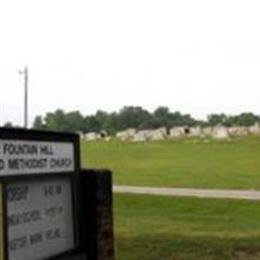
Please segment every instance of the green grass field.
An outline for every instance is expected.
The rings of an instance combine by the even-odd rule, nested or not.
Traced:
[[[247,201],[239,200],[180,198],[154,196],[115,194],[114,199],[116,249],[118,260],[260,260],[260,201]],[[144,143],[96,142],[82,143],[82,162],[85,167],[106,168],[112,169],[114,173],[114,180],[116,184],[148,186],[211,188],[260,189],[260,138],[251,137],[247,138],[234,139],[230,141],[216,141],[186,140]]]
[[[114,201],[115,209],[116,247],[118,260],[226,260],[255,260],[260,259],[260,202],[244,201],[183,198],[176,198],[166,197],[117,194]]]
[[[138,143],[123,143],[118,141],[106,142],[84,142],[82,145],[82,162],[85,167],[105,167],[113,170],[114,174],[114,182],[117,184],[147,186],[180,187],[214,188],[255,189],[260,189],[260,137],[250,137],[248,138],[233,139],[230,141],[213,141],[205,142],[202,140],[187,140],[156,142]]]

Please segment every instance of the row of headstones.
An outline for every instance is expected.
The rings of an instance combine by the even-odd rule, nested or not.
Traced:
[[[180,138],[189,137],[209,138],[220,139],[226,139],[230,137],[240,136],[255,135],[260,135],[260,127],[258,123],[253,126],[249,127],[226,127],[222,126],[208,127],[173,127],[168,132],[166,127],[155,129],[140,130],[132,129],[127,129],[123,131],[116,133],[116,138],[123,141],[127,141],[140,142],[150,140],[160,140]],[[93,133],[81,134],[81,138],[87,141],[92,141],[102,139],[108,141],[112,140],[110,136],[108,136],[106,132],[98,133],[91,132]]]

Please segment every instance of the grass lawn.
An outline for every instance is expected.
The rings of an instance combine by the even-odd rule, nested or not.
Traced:
[[[260,189],[260,137],[235,138],[230,141],[213,141],[205,142],[202,140],[194,140],[190,139],[174,141],[151,142],[143,143],[125,143],[117,141],[105,142],[83,142],[81,146],[82,150],[82,164],[86,167],[108,168],[113,170],[114,174],[114,182],[118,184],[148,186],[185,187],[210,188]]]
[[[256,201],[200,199],[194,198],[178,198],[142,195],[116,194],[114,201],[116,248],[118,260],[260,260],[260,202]],[[83,142],[81,146],[82,152],[82,163],[85,167],[106,168],[112,169],[114,173],[114,182],[118,184],[148,186],[216,188],[260,189],[260,137],[238,138],[230,141],[216,141],[186,140],[140,143],[124,143],[116,141],[108,142]]]
[[[244,201],[185,198],[176,198],[155,196],[116,194],[114,200],[115,226],[117,259],[120,260],[229,260],[253,260],[260,259],[260,202],[252,201]]]

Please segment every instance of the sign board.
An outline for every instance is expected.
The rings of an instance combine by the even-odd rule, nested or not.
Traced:
[[[64,142],[44,142],[8,140],[0,140],[0,176],[15,175],[20,174],[45,173],[66,172],[70,172],[75,170],[74,160],[73,155],[73,144]]]
[[[79,170],[79,138],[74,134],[63,134],[33,131],[5,129],[0,129],[0,181],[3,186],[3,201],[2,219],[4,223],[1,244],[1,227],[0,230],[0,246],[6,250],[1,250],[4,254],[0,260],[41,260],[68,253],[77,247],[76,212],[77,195],[75,187]],[[1,202],[0,204],[0,218],[1,216]]]
[[[1,183],[0,185],[0,260],[4,260],[4,256],[5,250],[4,250],[5,245],[4,240],[4,219],[3,202],[3,191]]]
[[[8,238],[9,242],[8,251],[9,259],[16,260],[26,260],[45,259],[64,252],[73,249],[75,245],[74,236],[72,197],[72,191],[69,179],[63,179],[44,180],[40,182],[36,181],[32,181],[27,183],[21,182],[14,183],[7,185],[7,208]]]

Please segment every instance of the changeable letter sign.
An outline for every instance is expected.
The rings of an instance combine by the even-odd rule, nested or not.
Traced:
[[[80,167],[79,162],[79,140],[77,135],[73,134],[62,134],[47,132],[5,129],[0,129],[0,224],[0,260],[41,260],[50,258],[71,252],[77,247],[77,235],[76,210],[77,196],[75,188]]]

